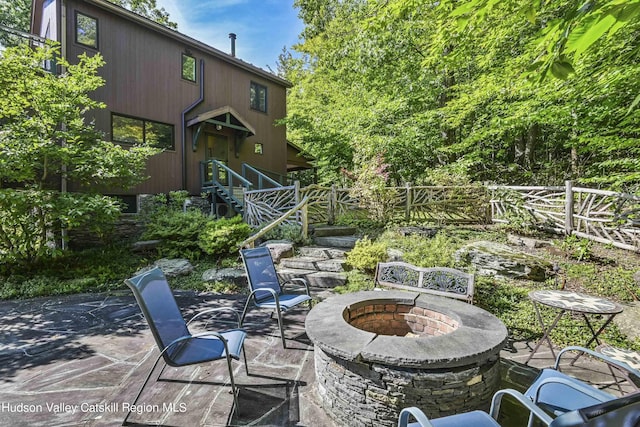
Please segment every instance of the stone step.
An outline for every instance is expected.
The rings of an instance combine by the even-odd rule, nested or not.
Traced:
[[[306,247],[301,247],[297,250],[300,256],[305,257],[310,257],[330,259],[344,258],[346,250],[342,249],[328,247],[310,246],[304,246]]]
[[[284,258],[280,260],[280,267],[286,269],[296,269],[309,270],[333,272],[340,272],[344,271],[343,265],[346,261],[343,259],[331,259],[311,257],[294,257],[292,258]]]
[[[298,277],[305,278],[308,282],[310,287],[315,288],[329,289],[338,286],[343,286],[346,282],[346,274],[337,272],[322,272],[309,270],[295,269],[287,269],[278,269],[279,275],[285,280],[289,280]]]
[[[318,246],[324,246],[337,248],[350,249],[354,247],[356,242],[358,238],[354,236],[330,236],[326,237],[314,237],[313,240],[314,244]]]
[[[332,226],[325,225],[321,226],[314,227],[313,232],[314,236],[318,237],[337,236],[347,236],[355,234],[357,230],[353,227],[345,226]]]

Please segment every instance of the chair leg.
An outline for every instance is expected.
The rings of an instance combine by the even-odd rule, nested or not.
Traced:
[[[242,347],[242,352],[244,360],[245,370],[245,371],[248,377],[249,375],[249,373],[247,361],[245,347],[243,342]]]
[[[233,372],[230,355],[229,355],[227,351],[226,358],[229,372],[230,382],[232,390],[235,408],[237,408],[234,410],[238,411],[239,410],[238,401],[238,394],[235,383],[234,379]]]
[[[142,386],[139,390],[124,419],[122,423],[122,427],[123,426],[127,425],[127,421],[130,415],[132,410],[135,406],[144,389],[152,375],[162,357],[162,352],[156,360],[154,364],[148,374]],[[160,373],[161,375],[166,363]],[[158,377],[159,378],[160,374]]]
[[[240,320],[239,326],[242,327],[243,324],[248,310],[248,308],[252,298],[250,297],[248,297],[243,310]]]
[[[280,307],[278,304],[276,307],[276,311],[279,329],[280,331],[283,348],[287,349],[286,345],[285,336],[283,326],[282,312]]]

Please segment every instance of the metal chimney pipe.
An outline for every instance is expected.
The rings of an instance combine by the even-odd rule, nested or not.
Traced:
[[[229,33],[229,37],[231,40],[231,56],[234,57],[236,56],[236,34],[234,33]]]

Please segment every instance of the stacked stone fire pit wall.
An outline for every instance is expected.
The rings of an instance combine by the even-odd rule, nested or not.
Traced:
[[[492,395],[500,386],[499,353],[507,338],[507,330],[499,319],[482,309],[462,302],[436,296],[400,291],[362,292],[329,298],[312,309],[306,320],[307,333],[315,346],[315,367],[319,393],[325,409],[340,426],[395,426],[400,409],[409,406],[418,406],[430,417],[438,417],[475,409],[488,409]]]

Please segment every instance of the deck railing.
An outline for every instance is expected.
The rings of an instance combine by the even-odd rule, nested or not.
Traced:
[[[480,186],[440,187],[417,186],[389,187],[388,191],[394,193],[393,201],[389,207],[389,219],[442,224],[471,224],[504,223],[527,220],[533,225],[559,234],[574,235],[629,250],[640,251],[640,197],[634,195],[601,190],[574,187],[569,180],[564,186],[547,187],[537,186]],[[302,188],[297,185],[275,189],[245,192],[245,221],[254,226],[271,222],[296,205],[303,197],[307,197],[308,223],[332,223],[341,215],[359,207],[358,200],[351,196],[349,189],[314,185]]]

